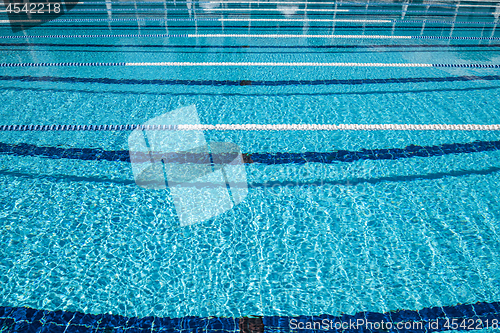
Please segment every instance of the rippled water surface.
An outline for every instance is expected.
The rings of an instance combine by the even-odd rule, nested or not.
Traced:
[[[227,211],[198,223],[181,227],[172,189],[145,189],[136,184],[129,156],[131,130],[113,131],[0,131],[0,305],[138,316],[180,317],[185,316],[303,315],[378,312],[499,300],[500,250],[499,132],[493,131],[203,131],[205,141],[235,143],[248,158],[243,165],[248,191],[243,201]],[[490,2],[366,3],[185,2],[82,2],[58,20],[14,34],[3,20],[0,26],[0,63],[23,63],[27,67],[0,67],[0,125],[114,125],[141,124],[182,107],[195,107],[200,124],[500,124],[500,68],[356,67],[352,63],[457,64],[500,65],[498,21],[500,6]],[[77,63],[214,62],[212,66],[121,66],[81,67]],[[279,65],[279,63],[351,63],[340,67]],[[223,66],[223,62],[268,62],[269,66]],[[301,152],[314,156],[331,156],[323,161],[303,162]],[[31,65],[56,62],[76,63],[68,67]],[[198,197],[190,196],[185,199],[207,211]],[[287,163],[278,163],[285,153],[293,157]],[[396,36],[424,37],[399,40]]]

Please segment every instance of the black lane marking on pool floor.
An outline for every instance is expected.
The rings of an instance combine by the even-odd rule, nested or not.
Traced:
[[[202,93],[190,92],[182,93],[160,92],[136,91],[131,91],[124,90],[122,91],[112,90],[98,91],[100,90],[68,89],[53,89],[10,87],[0,87],[0,91],[4,90],[20,92],[33,92],[33,91],[45,93],[63,93],[100,94],[131,95],[174,96],[187,96],[191,97],[196,96],[266,96],[321,96],[344,95],[363,95],[386,94],[407,94],[446,92],[467,92],[487,90],[493,90],[500,89],[500,86],[489,86],[485,87],[462,88],[430,89],[395,90],[352,91],[346,92],[324,92],[306,93],[302,92],[284,93],[283,92],[277,93],[234,93],[236,92],[229,93],[225,92],[217,93],[200,92]]]
[[[199,86],[306,86],[329,85],[352,85],[375,84],[393,84],[416,83],[431,83],[454,82],[487,81],[496,81],[500,80],[500,75],[494,75],[478,76],[472,75],[470,76],[442,77],[421,77],[374,79],[346,79],[324,80],[280,80],[276,81],[254,80],[185,80],[135,79],[88,78],[41,76],[0,76],[0,81],[40,82],[77,83],[84,83],[142,85],[176,85]]]
[[[318,187],[326,185],[341,186],[352,186],[368,184],[378,184],[384,182],[406,182],[422,180],[435,180],[452,177],[460,177],[476,175],[484,176],[500,172],[500,167],[490,167],[490,168],[479,170],[463,170],[424,174],[418,174],[398,176],[392,176],[369,178],[356,178],[336,180],[304,181],[270,181],[263,183],[252,182],[244,185],[248,188],[265,188],[288,187]],[[135,180],[115,178],[93,177],[76,176],[64,174],[48,174],[32,173],[2,170],[0,168],[0,175],[28,179],[44,179],[53,182],[61,181],[65,182],[108,183],[122,185],[136,185]],[[192,182],[193,186],[204,185]]]
[[[404,148],[372,149],[362,149],[358,151],[341,150],[330,152],[320,152],[286,153],[282,152],[272,153],[243,153],[244,164],[257,163],[270,165],[289,164],[322,163],[331,164],[339,162],[353,162],[361,160],[396,160],[405,158],[442,156],[446,155],[494,151],[500,150],[500,141],[474,141],[476,142],[445,144],[430,146],[423,146],[411,145]],[[108,151],[96,148],[78,148],[44,147],[24,143],[14,144],[0,143],[0,154],[6,154],[14,156],[25,156],[42,157],[52,159],[73,159],[93,161],[111,161],[130,162],[129,150]],[[189,161],[195,163],[195,158]],[[200,163],[204,163],[202,158]]]
[[[280,332],[315,333],[323,332],[368,333],[394,332],[401,333],[426,333],[450,330],[454,325],[462,331],[470,331],[484,328],[495,329],[500,328],[500,302],[479,302],[474,304],[461,304],[453,306],[430,307],[419,310],[401,310],[383,313],[369,312],[360,312],[353,315],[344,314],[340,316],[326,315],[289,317],[285,316],[256,316],[239,318],[223,317],[202,317],[190,316],[178,318],[145,317],[141,318],[135,317],[131,318],[112,314],[85,314],[80,312],[39,310],[23,307],[0,307],[0,331],[8,332],[91,333],[145,332],[217,333],[231,332],[249,333]]]

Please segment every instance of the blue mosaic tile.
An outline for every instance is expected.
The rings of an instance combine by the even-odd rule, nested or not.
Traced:
[[[15,320],[11,318],[7,318],[3,319],[0,319],[0,328],[5,329],[11,329],[15,324]]]
[[[155,321],[155,326],[157,326],[161,328],[165,328],[170,326],[170,322],[171,322],[170,318],[156,318]]]
[[[67,323],[73,318],[74,314],[74,312],[68,312],[60,310],[61,311],[56,311],[56,315],[55,319],[56,319],[58,324],[63,324]]]
[[[161,328],[156,332],[161,333],[174,333],[175,331],[174,329],[162,328]],[[120,332],[127,333],[128,333],[128,331],[124,331],[124,330]]]
[[[25,308],[25,318],[26,318],[32,321],[35,320],[36,320],[37,316],[38,310],[30,308]],[[1,317],[1,313],[0,315]]]
[[[150,317],[146,317],[138,319],[137,326],[135,327],[144,328],[142,329],[150,328],[152,324],[154,318],[151,315]]]
[[[321,314],[323,315],[313,316],[314,321],[315,320],[316,320],[320,321],[324,319],[325,319],[329,320],[334,318],[333,316],[325,314]]]
[[[495,314],[491,313],[493,314],[484,315],[479,317],[483,322],[489,323],[488,326],[491,326],[492,321],[496,321],[498,325],[497,326],[500,330],[500,314],[496,313]]]
[[[32,333],[39,332],[41,330],[42,324],[39,322],[33,322],[31,323],[30,323],[26,330],[23,332]]]
[[[215,319],[210,319],[207,324],[207,328],[210,329],[225,329],[223,328],[230,329],[234,329],[236,326],[234,320],[235,319],[223,318],[216,318],[218,319],[213,318]]]
[[[490,303],[486,303],[483,302],[479,303],[473,304],[473,306],[475,313],[479,316],[487,315],[488,314],[497,312],[497,311]]]
[[[125,326],[127,322],[128,318],[123,316],[117,315],[109,315],[109,313],[106,317],[106,324],[110,326],[116,327],[121,326]]]
[[[469,318],[474,316],[475,314],[473,307],[471,304],[461,304],[456,306],[455,305],[455,309],[460,312],[462,317],[466,317]]]
[[[131,317],[133,318],[129,318],[129,320],[127,322],[125,327],[137,327],[139,323],[139,318],[135,317]]]
[[[208,325],[208,323],[205,319],[197,317],[191,316],[187,317],[184,317],[181,322],[181,326],[186,329],[200,327],[204,327]]]
[[[449,306],[445,306],[442,308],[445,313],[447,318],[456,318],[463,317],[463,315],[459,310],[457,307]]]
[[[89,319],[88,315],[79,312],[75,312],[77,313],[74,313],[74,316],[72,320],[72,323],[79,324],[81,324],[85,322]]]
[[[42,318],[40,320],[41,322],[45,324],[45,323],[49,323],[53,321],[55,316],[55,312],[50,311],[46,310],[44,310],[42,314]]]
[[[355,314],[352,317],[353,320],[364,319],[365,319],[365,312],[359,312]]]
[[[422,319],[426,321],[435,319],[440,317],[444,317],[445,315],[441,307],[435,307],[431,308],[425,308],[421,310],[417,311]]]
[[[55,324],[51,323],[46,324],[48,325],[44,325],[40,328],[39,333],[64,333],[64,332],[66,328],[65,326],[59,326]]]
[[[152,324],[155,329],[160,327],[160,322],[161,324],[160,318],[156,317],[153,317],[153,319]],[[112,322],[115,327],[118,326],[122,326],[122,324],[116,321],[112,321]]]
[[[16,321],[16,322],[13,327],[13,331],[16,332],[27,332],[30,328],[30,323],[24,320],[22,321]]]
[[[489,303],[492,308],[498,313],[500,313],[500,302],[491,302],[493,303]]]
[[[273,316],[265,316],[267,317],[263,317],[263,323],[265,326],[272,327],[280,327],[280,324],[281,318],[285,318],[287,317]]]
[[[0,307],[0,326],[3,330],[15,332],[57,332],[78,333],[82,332],[103,333],[135,332],[192,333],[228,333],[238,331],[245,333],[252,327],[268,333],[290,332],[290,320],[294,319],[296,323],[309,324],[310,329],[300,330],[300,333],[315,333],[324,332],[335,333],[341,331],[331,327],[324,329],[323,320],[334,323],[355,323],[359,318],[372,323],[386,322],[395,325],[399,323],[420,323],[422,327],[403,328],[398,330],[394,325],[390,332],[411,333],[435,332],[446,331],[446,322],[451,319],[470,320],[474,322],[479,319],[490,326],[495,320],[500,321],[499,303],[478,303],[452,306],[427,308],[418,311],[404,310],[387,313],[361,312],[351,315],[344,314],[340,316],[327,315],[287,317],[274,316],[258,318],[247,318],[244,328],[239,326],[245,318],[205,318],[195,317],[173,318],[157,318],[153,317],[131,318],[111,314],[91,315],[61,311],[46,311],[24,308],[16,308]],[[341,332],[356,332],[379,333],[384,332],[383,328],[379,330],[365,326],[353,327],[347,324],[347,329]],[[439,327],[435,328],[429,327],[430,322],[435,322],[439,317]],[[479,317],[474,315],[473,307],[483,314]]]
[[[92,331],[88,328],[79,326],[72,325],[68,325],[70,326],[67,326],[66,333],[86,333],[90,331]],[[113,332],[114,333],[117,331]]]
[[[9,317],[13,318],[16,321],[26,319],[26,308],[14,308],[9,315]]]
[[[390,314],[392,321],[396,322],[407,321],[420,321],[421,319],[417,311],[403,310],[395,312],[391,312]]]
[[[366,320],[372,322],[386,322],[390,321],[390,316],[387,314],[371,312],[366,312],[365,315]]]

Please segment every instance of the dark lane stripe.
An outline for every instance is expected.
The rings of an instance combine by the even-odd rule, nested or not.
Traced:
[[[491,167],[486,169],[453,170],[452,171],[422,174],[376,177],[372,178],[353,178],[334,180],[304,181],[270,181],[262,183],[255,182],[244,184],[248,188],[265,188],[288,187],[319,187],[327,185],[340,186],[353,186],[367,184],[377,184],[385,182],[408,182],[420,180],[431,180],[478,175],[485,176],[500,172],[500,167]],[[66,182],[109,183],[125,186],[130,185],[136,185],[135,180],[114,178],[80,176],[76,176],[64,174],[44,174],[2,170],[0,168],[0,175],[28,179],[44,179],[51,182],[60,181]],[[190,182],[191,185],[196,186],[196,182]]]
[[[375,44],[363,45],[310,45],[306,46],[302,45],[294,46],[280,46],[244,45],[171,45],[151,44],[153,45],[125,44],[114,45],[108,44],[74,44],[44,43],[32,43],[26,42],[24,43],[0,43],[0,47],[5,46],[31,46],[70,47],[94,47],[117,48],[183,48],[204,49],[202,48],[215,49],[221,48],[226,49],[245,49],[249,48],[266,49],[358,49],[367,48],[371,49],[376,48],[455,48],[495,48],[500,47],[500,44],[449,44],[443,45],[435,44],[413,45],[396,45],[390,44],[379,45]]]
[[[8,332],[33,332],[37,331],[54,332],[109,333],[114,332],[158,332],[219,333],[240,331],[240,333],[256,333],[287,332],[314,333],[324,332],[339,333],[372,333],[379,332],[422,333],[438,332],[450,330],[451,325],[461,325],[459,330],[470,331],[487,327],[496,330],[500,319],[500,302],[480,302],[473,304],[461,304],[453,306],[435,307],[430,307],[419,310],[400,310],[386,313],[366,312],[360,312],[353,315],[344,314],[340,316],[327,315],[299,316],[294,317],[282,316],[257,316],[258,320],[248,318],[214,317],[200,317],[192,316],[177,318],[145,317],[141,318],[135,317],[131,318],[112,314],[85,314],[80,312],[39,310],[23,307],[0,307],[0,330]],[[373,323],[382,324],[382,328],[374,328]],[[405,327],[405,323],[414,323],[409,326]]]
[[[96,6],[92,8],[79,8],[71,11],[72,16],[80,17],[90,15],[101,17],[110,13],[117,17],[124,16],[128,14],[149,14],[152,16],[159,16],[168,13],[168,18],[179,18],[188,17],[190,12],[197,12],[202,15],[206,14],[206,8],[165,8],[161,6],[143,6],[136,8],[131,6],[128,8],[118,8],[114,5],[112,9],[105,8],[104,6]],[[288,14],[287,18],[303,18],[305,13],[310,18],[331,18],[333,13],[337,13],[337,18],[354,17],[370,18],[371,17],[377,18],[384,14],[390,14],[383,16],[399,18],[403,10],[379,9],[349,9],[344,7],[336,9],[344,10],[347,9],[349,12],[341,11],[336,12],[335,8],[320,8],[326,11],[320,12],[316,12],[313,8],[307,9],[305,8],[297,9],[298,13]],[[464,16],[468,19],[471,14],[476,19],[481,18],[494,20],[496,12],[490,11],[479,11],[475,12],[465,11],[455,11],[413,10],[404,11],[406,18],[419,19],[425,19],[441,17],[446,18],[460,17]],[[282,14],[280,8],[253,8],[250,12],[248,8],[234,7],[229,10],[219,10],[224,8],[217,8],[218,15],[222,14],[243,17],[247,16],[256,17],[278,17]]]
[[[244,153],[244,163],[256,163],[272,165],[285,164],[323,163],[328,164],[339,162],[353,162],[361,160],[394,160],[417,157],[429,157],[479,152],[496,151],[500,150],[500,141],[477,141],[469,143],[458,143],[429,146],[421,146],[411,145],[404,148],[374,149],[363,149],[359,151],[353,151],[341,150],[333,152],[275,153]],[[109,161],[130,162],[129,150],[110,151],[94,148],[75,148],[41,147],[34,145],[22,143],[16,145],[4,143],[0,143],[0,154],[6,154],[14,156],[36,156],[53,159],[71,159],[101,161]]]
[[[42,82],[81,83],[117,84],[121,85],[125,84],[132,85],[177,85],[200,86],[296,86],[329,85],[351,85],[378,84],[431,83],[451,82],[486,81],[495,81],[500,80],[500,75],[490,75],[486,76],[468,76],[446,77],[430,77],[371,79],[346,79],[324,80],[281,80],[277,81],[255,80],[167,80],[153,79],[149,80],[143,79],[128,79],[94,78],[63,77],[45,76],[37,77],[33,76],[0,76],[0,81]]]
[[[28,92],[57,93],[63,93],[65,94],[74,92],[84,94],[109,94],[126,95],[179,96],[187,96],[191,97],[196,96],[281,96],[322,96],[345,95],[361,95],[384,94],[407,94],[447,92],[467,92],[487,90],[493,90],[500,89],[500,86],[489,86],[487,87],[459,88],[433,89],[394,90],[357,91],[343,92],[328,92],[306,93],[302,92],[284,93],[229,93],[223,92],[217,93],[197,92],[177,93],[165,92],[129,91],[125,90],[123,91],[109,90],[103,91],[87,89],[89,90],[77,89],[54,89],[32,88],[10,87],[0,87],[0,90],[22,92],[20,91]]]
[[[404,148],[376,149],[363,149],[359,151],[353,151],[341,150],[333,152],[327,152],[323,153],[317,152],[293,153],[259,153],[247,154],[247,159],[249,163],[276,164],[301,164],[314,162],[317,163],[352,162],[362,160],[395,160],[416,157],[427,157],[442,156],[451,154],[470,153],[500,150],[500,141],[477,141],[470,143],[460,143],[446,144],[431,146],[423,146],[411,145]]]

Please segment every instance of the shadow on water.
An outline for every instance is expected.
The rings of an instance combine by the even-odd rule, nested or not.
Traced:
[[[500,171],[500,167],[490,167],[490,168],[479,170],[464,170],[425,174],[400,176],[391,176],[372,178],[358,178],[330,181],[326,180],[305,182],[299,182],[285,181],[281,182],[251,183],[245,184],[249,188],[265,188],[288,187],[319,187],[324,185],[341,186],[353,186],[363,184],[376,184],[384,182],[404,182],[420,180],[435,180],[450,177],[457,177],[479,175],[487,175],[496,173]],[[121,185],[135,185],[135,181],[126,179],[116,179],[97,177],[89,177],[65,175],[61,174],[47,175],[21,172],[4,170],[0,170],[0,175],[14,177],[29,179],[43,179],[55,182],[79,182],[102,183],[109,183]]]

